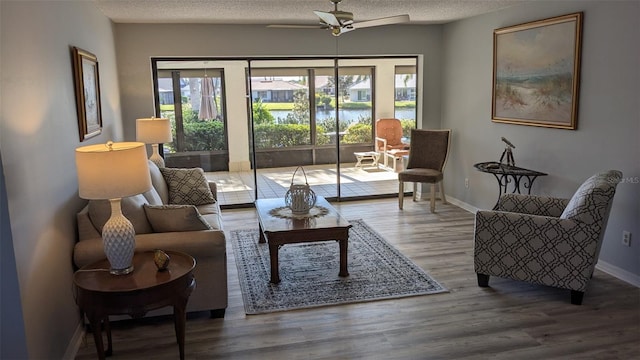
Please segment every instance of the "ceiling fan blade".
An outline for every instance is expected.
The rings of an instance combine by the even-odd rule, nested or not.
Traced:
[[[359,22],[351,24],[354,29],[361,28],[379,26],[401,23],[409,22],[410,20],[409,15],[405,14],[406,15],[400,15],[382,18]]]
[[[352,26],[346,26],[341,28],[340,29],[340,34],[343,34],[349,32],[353,30],[355,30],[356,29]]]
[[[335,15],[331,13],[327,12],[318,11],[314,11],[315,14],[325,23],[331,26],[340,26],[342,25]]]
[[[272,28],[290,28],[311,29],[323,29],[327,27],[323,25],[296,25],[290,24],[292,25],[282,24],[271,24],[273,25],[268,25],[265,27]]]

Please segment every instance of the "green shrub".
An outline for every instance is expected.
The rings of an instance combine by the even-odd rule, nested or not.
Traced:
[[[255,146],[259,149],[278,148],[282,148],[300,145],[310,145],[310,133],[308,125],[296,124],[256,124],[254,128],[256,142]]]
[[[326,129],[325,132],[333,133],[336,132],[336,122],[334,117],[329,117],[325,118],[316,120],[316,125],[321,126],[325,129]],[[338,126],[338,131],[341,132],[346,131],[350,123],[344,120],[340,120],[340,122]]]
[[[328,131],[321,125],[316,124],[316,145],[325,145],[330,143],[330,136],[327,135]]]
[[[224,124],[218,120],[211,120],[213,121],[194,122],[184,123],[185,143],[185,151],[202,151],[225,150],[226,148],[224,129]]]
[[[368,102],[341,102],[340,104],[340,108],[345,109],[371,109],[372,105],[370,101]]]
[[[261,99],[256,99],[252,105],[253,116],[253,120],[254,124],[272,124],[276,121],[273,116],[269,110],[262,101]]]
[[[320,93],[316,93],[315,97],[317,107],[322,107],[326,110],[329,110],[334,109],[333,101],[334,99],[333,97],[326,94]]]
[[[372,127],[370,123],[369,124],[362,122],[357,122],[348,127],[344,136],[342,140],[344,144],[345,143],[355,144],[358,143],[370,143],[372,140]]]
[[[416,124],[415,120],[409,119],[405,119],[401,121],[403,132],[403,137],[410,138],[411,133],[411,129],[414,129]]]

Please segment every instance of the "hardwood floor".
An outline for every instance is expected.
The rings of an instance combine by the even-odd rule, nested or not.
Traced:
[[[490,288],[478,288],[473,267],[473,215],[453,205],[437,204],[436,214],[430,214],[428,200],[415,203],[406,197],[403,211],[398,210],[397,198],[338,203],[333,205],[348,219],[363,219],[386,239],[451,291],[449,293],[260,315],[245,315],[231,243],[227,245],[228,260],[229,306],[224,319],[208,319],[207,313],[191,314],[187,322],[185,351],[187,359],[514,359],[640,359],[640,290],[597,269],[581,306],[570,305],[570,291],[491,277]],[[112,359],[176,359],[178,352],[172,319],[168,316],[134,321],[118,321],[112,325],[114,348]],[[254,209],[223,210],[225,231],[258,226]],[[92,337],[90,333],[75,359],[92,359],[96,357]]]

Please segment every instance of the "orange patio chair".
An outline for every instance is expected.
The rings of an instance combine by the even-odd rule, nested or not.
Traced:
[[[395,172],[397,163],[402,157],[409,154],[409,144],[402,141],[403,134],[401,121],[399,119],[391,118],[385,119],[378,119],[375,124],[376,133],[375,142],[375,150],[380,153],[383,159],[383,163],[386,168],[390,168],[388,163],[391,158],[393,164],[392,168]]]

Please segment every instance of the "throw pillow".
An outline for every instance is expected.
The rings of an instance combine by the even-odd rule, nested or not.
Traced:
[[[211,226],[204,220],[194,205],[150,205],[146,204],[144,208],[147,218],[155,232],[177,232],[188,231],[211,230]]]
[[[167,184],[169,191],[169,204],[194,205],[202,205],[216,203],[207,181],[202,168],[190,168],[186,169],[172,168],[161,168],[160,170]]]

